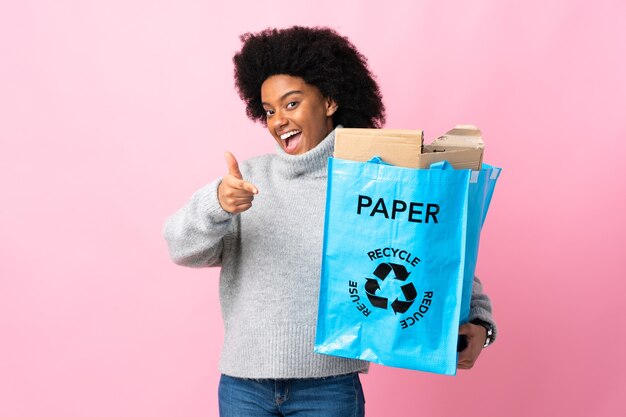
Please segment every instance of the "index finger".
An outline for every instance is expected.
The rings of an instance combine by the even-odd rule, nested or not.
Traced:
[[[226,183],[228,187],[235,189],[244,191],[248,192],[252,194],[258,194],[258,190],[256,186],[247,181],[238,178],[231,174],[229,174],[223,178],[224,183]]]
[[[242,180],[240,189],[241,188],[253,194],[258,194],[258,189],[252,184],[244,180]]]

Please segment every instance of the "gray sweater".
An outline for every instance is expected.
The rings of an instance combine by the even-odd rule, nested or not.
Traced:
[[[167,220],[164,231],[171,257],[177,264],[194,267],[221,266],[220,285],[220,299],[225,329],[224,343],[219,366],[221,372],[235,377],[256,378],[288,378],[321,377],[368,370],[368,362],[313,353],[318,301],[326,189],[327,159],[332,155],[334,144],[334,130],[317,147],[302,155],[290,156],[277,147],[277,153],[253,158],[240,164],[243,177],[260,189],[250,210],[234,216],[221,208],[217,196],[218,179],[195,192],[188,203]],[[476,280],[472,298],[470,320],[477,318],[492,323],[490,299],[481,291],[480,282]]]

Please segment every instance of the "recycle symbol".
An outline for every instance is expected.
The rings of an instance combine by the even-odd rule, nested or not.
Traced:
[[[383,282],[390,274],[393,270],[393,279],[404,282],[410,274],[403,265],[391,263],[380,263],[372,274],[379,279],[371,278],[366,278],[365,290],[369,300],[373,306],[383,309],[388,309],[388,298],[375,294],[381,288],[378,279]],[[401,300],[398,298],[391,302],[391,307],[395,314],[400,313],[405,313],[412,305],[417,295],[415,288],[411,282],[401,286],[402,292],[406,300]]]

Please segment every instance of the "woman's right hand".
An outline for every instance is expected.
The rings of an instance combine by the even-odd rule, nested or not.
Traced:
[[[239,168],[237,160],[232,153],[226,151],[225,157],[228,167],[229,173],[223,177],[218,189],[218,197],[221,207],[226,211],[233,214],[244,212],[250,208],[255,194],[258,194],[258,189],[250,183],[244,180]]]

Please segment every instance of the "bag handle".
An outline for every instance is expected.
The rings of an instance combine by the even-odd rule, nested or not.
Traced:
[[[434,163],[430,165],[430,169],[449,170],[454,169],[452,165],[448,162],[448,161],[444,160],[443,161],[439,161]],[[366,162],[370,163],[382,165],[392,166],[392,164],[390,164],[382,160],[383,159],[379,156],[375,156],[370,159]]]
[[[445,160],[437,162],[436,162],[430,165],[430,169],[443,170],[450,170],[455,168],[447,161]],[[477,183],[480,175],[480,171],[475,170],[471,170],[469,182],[472,183]]]
[[[443,161],[439,161],[431,164],[429,169],[448,170],[454,169],[453,167],[448,161],[444,160]]]
[[[384,162],[380,156],[375,156],[368,160],[367,163],[371,163],[381,165],[393,166],[391,164]]]

